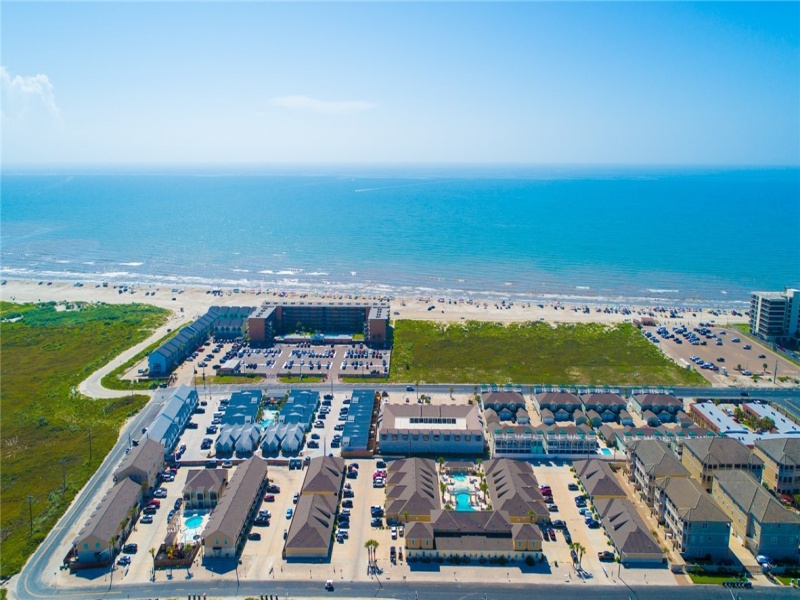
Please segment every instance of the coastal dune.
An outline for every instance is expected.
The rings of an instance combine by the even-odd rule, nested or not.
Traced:
[[[462,299],[440,296],[436,297],[394,297],[390,299],[392,319],[426,320],[444,322],[457,322],[465,320],[504,322],[544,321],[550,323],[582,323],[591,322],[609,324],[628,322],[643,316],[651,316],[657,319],[680,320],[692,326],[700,322],[711,321],[724,325],[746,322],[746,317],[732,314],[730,310],[692,306],[649,306],[625,304],[554,301],[538,303],[502,300],[485,300],[469,302]],[[118,285],[109,283],[107,287],[89,281],[77,286],[75,282],[57,281],[8,280],[0,288],[0,299],[17,303],[40,302],[102,302],[111,304],[146,303],[172,310],[189,318],[195,318],[203,314],[211,305],[259,305],[265,302],[300,301],[315,301],[382,300],[379,296],[336,294],[322,292],[276,291],[267,292],[243,289],[238,290],[215,288],[216,294],[210,288],[186,286],[178,288],[150,285],[128,285],[126,291]]]

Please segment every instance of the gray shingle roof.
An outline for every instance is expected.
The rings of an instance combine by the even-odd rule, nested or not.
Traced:
[[[654,538],[631,502],[627,499],[614,498],[598,500],[594,503],[604,525],[616,548],[620,551],[624,563],[627,554],[632,558],[638,555],[663,555],[660,546]]]
[[[337,502],[337,498],[325,495],[303,493],[299,498],[286,539],[285,548],[299,550],[322,553],[328,550],[334,525]]]
[[[148,438],[130,451],[125,457],[118,468],[115,472],[115,477],[122,472],[132,468],[148,473],[152,470],[154,466],[162,464],[164,460],[164,446],[159,442],[153,439]]]
[[[487,460],[483,466],[490,498],[495,511],[506,511],[514,517],[523,517],[527,518],[530,511],[534,511],[539,519],[549,513],[543,501],[543,497],[538,487],[538,482],[529,463],[505,458]]]
[[[713,437],[709,438],[697,438],[684,441],[683,451],[691,453],[703,464],[709,466],[732,465],[730,464],[753,465],[763,464],[762,460],[753,454],[749,448],[736,439],[724,437]]]
[[[688,522],[723,522],[730,523],[731,521],[717,505],[711,497],[699,483],[691,478],[680,477],[680,478],[665,477],[656,482],[656,487],[663,491],[665,495],[675,507],[682,518]]]
[[[751,514],[758,523],[789,523],[796,524],[800,523],[800,518],[794,513],[784,508],[767,490],[763,488],[753,475],[743,470],[734,469],[715,473],[713,485],[721,488],[724,493],[728,496],[745,512]]]
[[[122,522],[127,518],[129,512],[139,501],[142,495],[142,487],[130,479],[126,478],[113,486],[101,501],[100,505],[90,518],[79,534],[78,541],[91,537],[95,537],[102,541],[107,542],[120,531]]]
[[[415,458],[394,461],[389,465],[386,484],[387,514],[400,515],[407,511],[410,515],[421,515],[440,508],[439,482],[435,462],[429,459]]]
[[[667,444],[659,440],[637,440],[629,444],[629,452],[643,463],[646,472],[650,477],[679,476],[689,476],[688,472],[678,459],[676,455],[672,452]]]
[[[228,486],[211,515],[204,531],[204,537],[218,531],[222,532],[234,540],[238,538],[244,527],[249,512],[267,474],[267,462],[257,457],[253,457],[240,464],[234,472]]]
[[[343,458],[323,456],[313,458],[308,464],[304,481],[301,489],[301,493],[321,493],[338,495],[341,489],[344,478],[345,462]]]
[[[622,489],[609,465],[604,461],[596,459],[582,460],[572,462],[574,469],[589,496],[594,497],[598,496],[621,497],[626,497],[626,493]]]
[[[779,464],[800,464],[800,438],[786,438],[764,439],[755,441],[755,446],[761,450],[767,456]]]

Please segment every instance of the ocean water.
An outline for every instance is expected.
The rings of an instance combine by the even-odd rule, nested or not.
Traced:
[[[3,171],[0,201],[1,276],[173,285],[237,286],[270,290],[310,290],[389,295],[527,298],[570,298],[602,301],[705,302],[734,305],[748,300],[750,291],[800,285],[800,169],[598,169],[502,167],[466,168],[422,168],[331,167],[276,170],[235,168]]]

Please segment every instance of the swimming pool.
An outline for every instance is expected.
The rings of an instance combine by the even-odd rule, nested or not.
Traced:
[[[606,448],[600,448],[599,451],[602,454],[607,456],[611,456],[612,455],[612,451],[610,449]]]
[[[193,511],[195,512],[185,513],[183,517],[183,527],[181,533],[181,543],[187,543],[192,542],[196,536],[200,536],[209,518],[209,514],[201,512]]]
[[[451,476],[454,481],[462,483],[467,481],[467,475],[465,474],[456,474]]]
[[[268,410],[264,410],[262,414],[262,418],[261,423],[262,427],[265,427],[271,425],[275,422],[276,414],[277,416],[277,411]]]
[[[475,509],[471,506],[469,501],[470,495],[468,492],[456,494],[456,504],[455,511],[474,511]]]

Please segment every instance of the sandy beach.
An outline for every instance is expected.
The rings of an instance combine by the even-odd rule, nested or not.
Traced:
[[[722,325],[747,322],[744,315],[733,315],[730,310],[692,306],[638,306],[623,304],[600,303],[596,304],[552,301],[548,303],[512,302],[500,299],[470,302],[466,299],[439,297],[394,297],[390,299],[392,319],[430,320],[444,322],[458,322],[464,320],[503,322],[543,321],[554,324],[592,322],[610,324],[628,322],[643,315],[662,320],[679,320],[693,326],[700,322],[713,321]],[[7,279],[0,288],[0,299],[16,303],[34,302],[63,301],[102,302],[113,304],[142,302],[170,309],[188,318],[195,318],[205,313],[210,305],[248,305],[257,306],[265,302],[279,302],[289,300],[304,301],[381,300],[380,296],[363,296],[320,292],[239,290],[215,288],[216,294],[210,288],[185,286],[178,288],[142,285],[127,286],[127,291],[121,291],[118,285],[110,283],[105,288],[100,284],[86,282],[79,286],[73,281],[33,281]]]

